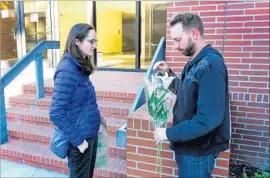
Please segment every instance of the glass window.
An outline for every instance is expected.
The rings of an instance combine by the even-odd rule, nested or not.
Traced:
[[[47,1],[24,1],[24,15],[25,25],[26,45],[26,51],[28,52],[35,47],[37,43],[43,40],[47,39],[46,35],[50,33],[50,29],[48,28],[50,23],[49,22],[50,18],[49,17],[49,6]]]
[[[17,61],[17,47],[15,31],[16,31],[16,20],[14,10],[14,2],[12,1],[0,1],[0,11],[1,9],[0,18],[0,47],[1,45],[0,54],[0,61],[4,60],[8,63],[13,63]]]
[[[96,13],[97,37],[98,41],[97,48],[97,67],[122,68],[128,68],[135,69],[135,43],[136,37],[135,32],[136,6],[136,2],[130,2],[125,1],[117,2],[118,1],[113,2],[105,1],[107,2],[96,1]]]
[[[140,58],[141,62],[141,68],[143,69],[147,69],[157,48],[159,42],[161,38],[161,37],[166,36],[166,29],[167,7],[167,2],[157,1],[142,1],[141,4],[141,54]]]

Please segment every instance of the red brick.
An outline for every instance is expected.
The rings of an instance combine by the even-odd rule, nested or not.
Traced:
[[[257,28],[253,29],[253,32],[256,33],[269,33],[269,28]]]
[[[252,82],[254,83],[246,82],[240,82],[240,86],[247,87],[252,88],[250,87],[262,88],[266,88],[267,86],[267,84],[265,83],[258,83]]]
[[[220,11],[214,11],[212,12],[200,12],[200,16],[202,17],[207,16],[212,16],[210,17],[216,16],[214,17],[220,16],[224,16],[224,12]]]
[[[130,137],[130,136],[133,137],[137,137],[137,135],[138,135],[136,130],[130,130],[132,129],[128,127],[127,132],[127,136]]]
[[[136,175],[137,178],[138,176],[141,177],[157,177],[159,176],[155,173],[148,172],[146,171],[142,171],[138,169],[135,169],[127,168],[127,174],[134,175]]]
[[[252,146],[246,145],[240,145],[240,149],[246,150],[249,151],[261,152],[265,152],[267,150],[265,148]]]
[[[161,151],[161,153],[160,153],[162,158],[173,159],[173,153],[171,152],[165,151]]]
[[[252,53],[252,57],[259,57],[268,58],[268,60],[270,55],[268,52],[267,54],[265,50],[265,53]],[[266,63],[265,65],[268,66],[269,69],[269,64]]]
[[[133,123],[134,121],[134,129],[135,129],[141,130],[141,120],[139,119],[134,119]]]
[[[200,5],[205,5],[216,4],[214,5],[219,4],[223,4],[226,2],[222,1],[199,1],[200,3]]]
[[[220,167],[228,168],[229,166],[229,160],[221,160],[217,159],[216,161],[216,165]]]
[[[169,176],[167,176],[168,175],[170,175],[172,175],[173,171],[173,169],[171,168],[166,167],[162,167],[162,173],[167,175],[166,176],[162,176],[162,177],[166,178],[165,177],[167,178]]]
[[[135,162],[130,160],[128,161],[127,162],[127,168],[137,168],[136,164],[137,166],[137,163]]]
[[[249,21],[253,21],[253,16],[233,16],[231,17],[226,17],[226,22],[235,21],[242,21],[240,22]],[[218,17],[217,20],[218,21],[224,22],[225,21],[225,17]]]
[[[256,2],[255,5],[256,8],[264,7],[265,9],[265,7],[269,8],[270,4],[269,2]]]
[[[265,137],[260,137],[245,135],[243,135],[243,139],[251,140],[256,141],[262,141],[266,142],[270,141],[269,138]]]
[[[251,45],[251,41],[241,41],[237,40],[239,41],[225,41],[225,45],[234,46],[242,46],[240,45],[245,46],[250,46]],[[218,45],[222,45],[223,43],[223,41],[217,41],[216,44]]]
[[[251,163],[259,162],[263,162],[266,160],[258,157],[254,157],[247,155],[243,156],[245,155],[239,155],[239,159],[247,161]]]
[[[190,11],[191,8],[189,7],[171,7],[167,8],[167,13],[181,12],[185,12]]]
[[[255,16],[255,21],[260,20],[268,20],[269,22],[270,18],[269,15],[270,14],[266,15]],[[269,31],[268,30],[268,32],[269,32]]]
[[[250,125],[246,125],[246,128],[252,130],[256,130],[265,131],[269,131],[269,127],[268,126],[264,126]]]
[[[217,5],[211,5],[213,6],[209,5],[207,6],[193,6],[191,7],[191,11],[200,11],[200,12],[204,11],[208,11],[213,10],[213,11],[217,9],[216,6]]]
[[[240,15],[244,15],[244,10],[228,10],[227,13],[228,16],[233,16]]]
[[[190,6],[199,5],[199,1],[188,1],[186,2],[175,2],[175,6],[180,6],[178,7],[186,6]]]
[[[258,136],[262,136],[262,132],[260,131],[245,130],[241,129],[236,129],[236,133],[250,135]]]
[[[232,154],[243,155],[256,156],[258,155],[257,152],[247,151],[245,151],[241,149],[242,150],[239,149],[237,150],[232,150]]]
[[[243,39],[269,39],[269,34],[244,34],[243,37]]]
[[[228,170],[221,169],[217,168],[216,167],[213,171],[213,175],[214,174],[225,176],[228,176]]]
[[[162,159],[162,165],[166,167],[176,167],[176,162],[173,160]]]
[[[140,154],[147,155],[155,157],[157,156],[157,148],[151,148],[153,149],[149,148],[151,149],[143,148],[138,147],[138,153]]]
[[[268,41],[264,41],[260,40],[262,41],[253,41],[252,43],[253,45],[262,46],[270,46],[270,43],[268,39]]]
[[[269,59],[265,59],[249,58],[244,58],[240,61],[243,63],[246,63],[259,64],[259,63],[266,64],[269,62],[270,62]],[[263,47],[259,48],[261,47],[254,48],[256,47],[252,48],[249,47],[244,50],[253,51],[264,51],[267,49]]]
[[[267,9],[248,9],[244,12],[249,15],[250,14],[254,15],[259,14],[269,14],[270,13],[269,8]]]
[[[154,165],[142,163],[138,162],[137,164],[137,168],[143,170],[154,172],[157,170],[157,165]]]
[[[138,131],[138,136],[139,138],[150,139],[154,139],[154,133],[152,132],[150,132]]]
[[[131,160],[136,161],[147,163],[152,163],[156,161],[156,158],[154,157],[152,157],[140,155],[135,154],[127,153],[127,160]]]
[[[262,124],[265,122],[263,120],[251,119],[238,118],[238,122],[244,123],[257,124]]]
[[[248,91],[250,93],[258,93],[259,94],[264,93],[268,93],[269,91],[269,89],[263,89],[253,88],[249,88]]]
[[[227,6],[228,11],[229,10],[234,9],[244,9],[253,8],[254,7],[254,3],[245,3],[247,2],[238,3],[230,4],[230,1]]]

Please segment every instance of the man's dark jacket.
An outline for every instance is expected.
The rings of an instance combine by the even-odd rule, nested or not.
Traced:
[[[168,138],[171,143],[171,147],[176,153],[198,156],[213,154],[223,151],[229,148],[230,130],[230,118],[228,84],[228,75],[226,66],[220,53],[209,45],[202,49],[198,55],[194,59],[187,63],[182,72],[180,78],[175,77],[169,87],[170,90],[177,95],[176,103],[173,109],[173,127],[167,129],[166,132]]]

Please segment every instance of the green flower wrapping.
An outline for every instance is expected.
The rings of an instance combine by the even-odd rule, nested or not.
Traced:
[[[101,128],[98,134],[97,152],[95,167],[96,168],[106,168],[108,164],[108,153],[107,155],[108,149],[108,137],[106,121],[105,121],[103,117],[101,120],[101,124],[100,126]]]
[[[163,87],[161,78],[158,77],[153,75],[151,83],[150,82],[146,77],[145,82],[145,87],[146,85],[145,92],[147,100],[148,112],[151,117],[151,123],[153,124],[154,128],[157,128],[166,127],[167,122],[172,110],[172,103],[174,103],[175,102],[171,102],[173,98],[169,97],[172,96],[170,91],[168,89],[164,89]],[[162,166],[161,157],[160,153],[162,148],[162,144],[160,142],[157,146],[157,170],[156,170],[161,176],[162,172]]]
[[[159,91],[160,93],[160,95],[157,94],[157,89],[154,89],[152,93],[150,95],[147,102],[148,106],[148,111],[154,123],[155,128],[159,128],[163,126],[167,122],[169,111],[165,104],[167,97],[168,91],[166,90]]]

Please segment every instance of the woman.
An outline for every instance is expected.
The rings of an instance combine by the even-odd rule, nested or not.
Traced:
[[[68,140],[70,144],[70,149],[67,156],[68,158],[68,165],[70,172],[70,177],[77,178],[93,177],[97,146],[97,136],[100,125],[101,118],[96,99],[95,91],[91,81],[89,79],[89,75],[93,73],[94,69],[93,65],[91,63],[90,58],[94,53],[97,41],[94,27],[87,24],[76,24],[71,29],[67,39],[63,57],[61,61],[58,65],[54,77],[54,83],[55,83],[52,100],[50,111],[50,118],[54,124],[55,124]]]

